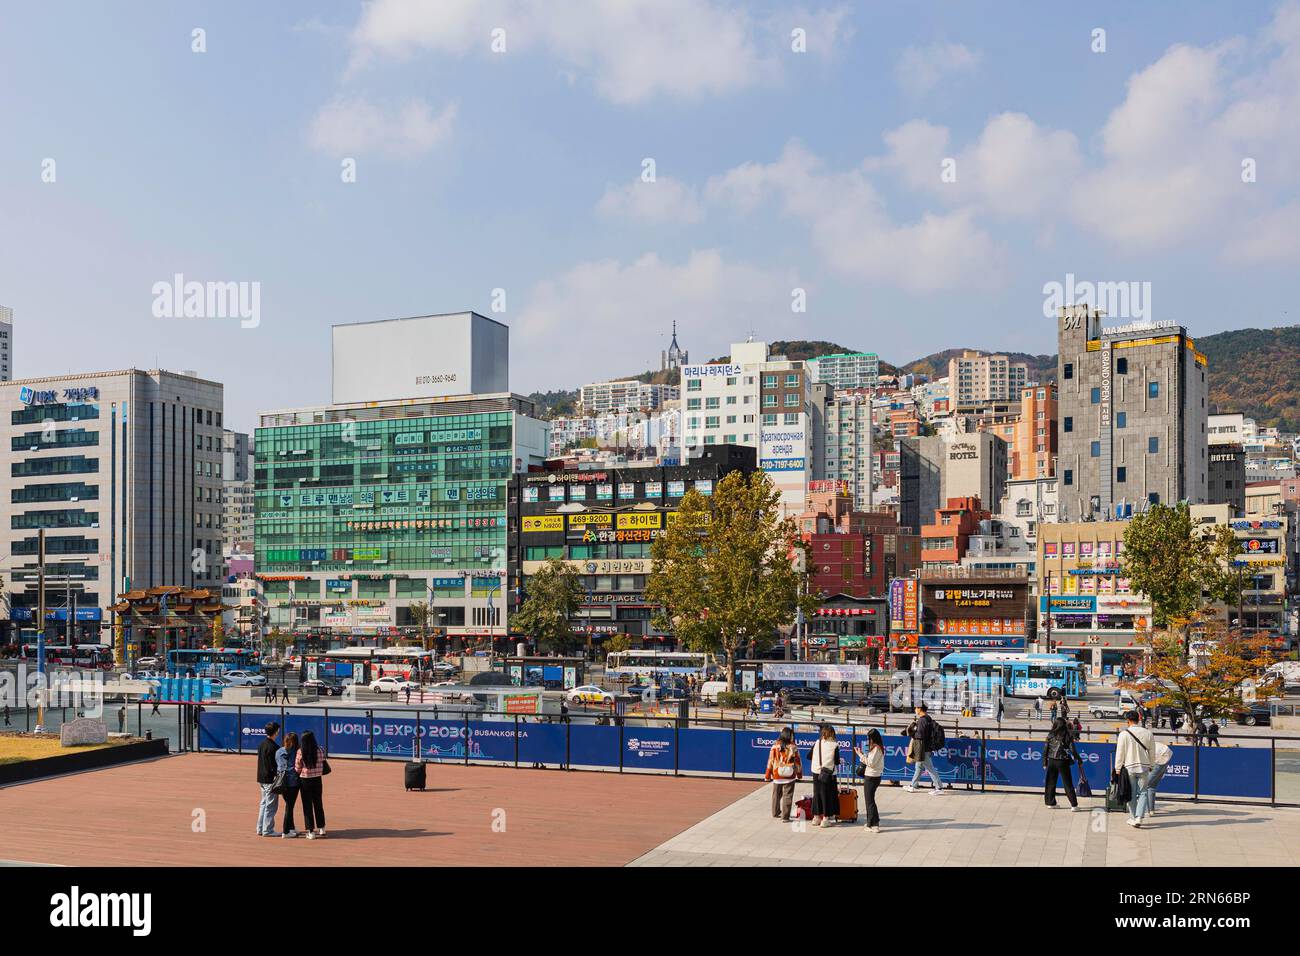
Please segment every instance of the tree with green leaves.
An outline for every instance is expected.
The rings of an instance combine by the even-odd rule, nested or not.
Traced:
[[[720,480],[709,497],[690,489],[664,535],[654,540],[650,549],[653,563],[646,590],[647,601],[660,607],[653,620],[656,628],[673,634],[688,648],[724,657],[729,691],[734,689],[734,662],[740,649],[752,643],[759,651],[771,645],[779,627],[790,624],[800,604],[809,612],[816,600],[800,594],[800,578],[791,565],[791,549],[798,544],[794,521],[779,518],[779,493],[761,469],[747,476],[735,470]]]
[[[426,601],[415,601],[408,606],[408,612],[417,630],[416,642],[427,652],[430,648],[429,622],[433,619],[434,611],[432,602]]]
[[[1184,658],[1188,650],[1188,625],[1205,604],[1207,594],[1213,601],[1231,593],[1236,572],[1230,564],[1237,545],[1230,530],[1225,528],[1208,535],[1192,519],[1188,504],[1181,502],[1173,506],[1157,504],[1129,521],[1124,532],[1123,566],[1134,590],[1145,595],[1151,602],[1155,627],[1181,631]]]
[[[581,605],[582,589],[577,570],[558,558],[549,558],[539,570],[528,575],[525,585],[525,600],[511,620],[512,627],[534,639],[538,647],[562,653],[572,650],[577,641],[569,622],[577,613]]]

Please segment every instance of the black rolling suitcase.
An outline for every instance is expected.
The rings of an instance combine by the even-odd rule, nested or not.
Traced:
[[[423,791],[426,787],[426,764],[422,761],[416,760],[405,764],[405,787],[406,791],[418,790]]]

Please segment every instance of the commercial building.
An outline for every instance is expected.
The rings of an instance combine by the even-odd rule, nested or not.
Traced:
[[[262,413],[255,438],[255,563],[272,626],[292,631],[300,643],[317,648],[359,643],[377,646],[418,630],[410,605],[432,602],[431,626],[440,646],[464,646],[504,639],[508,488],[512,475],[544,462],[549,435],[530,400],[510,393],[423,395],[446,384],[409,379],[400,391],[381,368],[370,367],[375,345],[357,346],[358,338],[387,342],[410,339],[412,326],[423,332],[409,346],[428,355],[404,355],[400,364],[407,369],[439,369],[455,384],[482,381],[498,383],[507,363],[506,354],[478,354],[507,348],[506,327],[471,313],[445,315],[449,333],[442,336],[436,318],[334,327],[335,393],[356,395],[368,379],[384,398]]]
[[[959,567],[941,571],[923,571],[917,580],[916,591],[919,607],[919,632],[915,638],[921,666],[934,668],[945,654],[959,651],[1024,651],[1027,647],[1031,619],[1028,582],[1023,575],[1015,572],[974,572]]]
[[[635,380],[621,380],[583,385],[580,390],[580,403],[583,414],[594,417],[609,414],[654,411],[662,408],[665,404],[678,398],[678,388],[664,384],[650,384]]]
[[[751,342],[733,344],[729,362],[704,365],[686,365],[681,368],[684,446],[688,457],[713,444],[738,444],[758,449],[758,464],[769,474],[781,495],[781,504],[786,514],[796,514],[803,510],[808,481],[818,478],[814,434],[821,408],[815,408],[811,379],[804,363],[770,355],[766,342]]]
[[[33,627],[37,602],[38,530],[46,531],[47,620],[66,622],[71,604],[78,638],[93,643],[112,618],[108,610],[121,592],[167,586],[216,590],[222,582],[222,384],[190,376],[159,370],[130,369],[0,382],[0,404],[6,409],[0,439],[9,463],[0,472],[0,499],[8,504],[8,518],[0,529],[0,552],[12,556],[6,564],[10,618],[21,627]]]
[[[811,482],[806,509],[795,519],[801,539],[809,548],[809,574],[812,593],[849,596],[854,598],[885,597],[889,579],[910,574],[920,566],[920,539],[900,527],[892,510],[858,510],[847,482],[826,479]]]
[[[977,425],[980,430],[988,430],[1002,438],[1008,445],[1008,476],[1011,481],[1053,477],[1058,449],[1058,401],[1056,385],[1029,385],[1021,390],[1019,402],[1013,414],[1008,414],[1000,419],[991,418]]]
[[[970,537],[979,532],[981,523],[990,520],[991,514],[982,507],[978,497],[948,498],[941,507],[935,509],[932,523],[924,524],[921,529],[922,548],[921,557],[924,570],[931,570],[961,563],[966,554]]]
[[[0,305],[0,381],[10,381],[13,376],[13,326],[12,309]]]
[[[1208,494],[1207,362],[1183,328],[1171,322],[1139,323],[1104,329],[1100,312],[1083,306],[1062,307],[1058,320],[1060,353],[1058,378],[1061,424],[1058,468],[1061,513],[1070,520],[1116,514],[1117,505],[1126,515],[1144,503],[1205,502]]]
[[[1237,555],[1231,560],[1231,569],[1238,573],[1242,596],[1236,606],[1217,605],[1218,615],[1232,627],[1241,627],[1247,631],[1280,635],[1289,632],[1287,605],[1289,560],[1294,553],[1290,546],[1291,516],[1281,504],[1268,516],[1242,517],[1227,504],[1192,506],[1192,517],[1205,534],[1212,534],[1218,525],[1231,528],[1238,546]]]
[[[1242,445],[1233,443],[1210,442],[1209,453],[1207,504],[1229,504],[1234,510],[1234,515],[1241,516],[1246,513],[1246,456]]]
[[[807,365],[813,382],[828,384],[834,390],[849,389],[873,388],[879,383],[879,356],[874,353],[838,353],[825,355],[807,361]]]
[[[949,398],[953,407],[973,405],[991,402],[1016,400],[1027,383],[1028,369],[1026,364],[1012,361],[1004,354],[989,355],[966,349],[961,356],[950,359],[948,365]]]
[[[512,610],[528,597],[528,578],[553,557],[564,561],[579,572],[584,598],[571,627],[596,643],[613,634],[626,635],[634,646],[656,646],[667,636],[650,623],[656,608],[646,602],[644,591],[651,566],[650,543],[664,532],[675,518],[680,501],[691,487],[703,495],[712,495],[718,481],[735,470],[747,475],[756,468],[755,449],[728,444],[705,447],[698,456],[678,466],[601,469],[541,469],[515,475],[509,490],[509,600]]]
[[[929,436],[903,439],[899,442],[900,492],[900,524],[919,533],[922,526],[930,521],[935,510],[950,498],[977,498],[982,502],[999,502],[1005,492],[1007,469],[1007,445],[1001,438],[989,432],[944,436]]]
[[[1040,651],[1069,654],[1087,664],[1094,676],[1113,673],[1122,667],[1131,669],[1145,651],[1143,641],[1151,634],[1151,602],[1143,595],[1134,592],[1122,566],[1124,521],[1086,521],[1061,523],[1043,523],[1038,526],[1038,629]]]
[[[849,488],[856,510],[869,511],[873,505],[874,467],[873,432],[873,393],[863,390],[836,391],[831,394],[828,390],[821,403],[818,449],[820,462],[819,475],[824,479],[844,482]]]
[[[223,477],[230,481],[247,481],[252,479],[253,452],[251,439],[247,434],[226,429],[223,433],[222,440],[223,462]]]
[[[968,536],[966,552],[960,563],[974,571],[1006,569],[1015,570],[1028,576],[1032,595],[1037,596],[1037,530],[1042,523],[1056,521],[1057,480],[1050,478],[1008,481],[1006,492],[995,516],[980,522],[979,528]]]

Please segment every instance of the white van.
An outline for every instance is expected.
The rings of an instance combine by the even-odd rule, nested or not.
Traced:
[[[727,681],[706,681],[701,686],[700,696],[703,703],[708,704],[712,704],[716,703],[718,694],[727,690]]]

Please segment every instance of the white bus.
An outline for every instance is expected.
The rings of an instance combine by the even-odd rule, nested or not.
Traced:
[[[663,652],[652,650],[629,650],[609,653],[606,662],[606,673],[611,674],[621,674],[631,676],[648,676],[656,674],[668,674],[680,676],[694,675],[703,678],[707,665],[707,654],[691,652]]]

